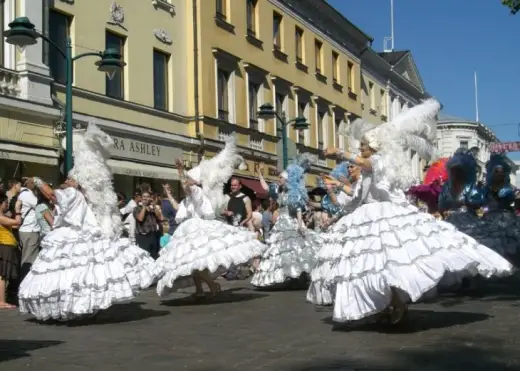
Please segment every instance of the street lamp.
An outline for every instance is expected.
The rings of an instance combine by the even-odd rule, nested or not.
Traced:
[[[283,169],[287,168],[288,162],[288,145],[287,130],[287,126],[292,124],[295,130],[300,131],[305,130],[309,128],[309,124],[305,117],[297,117],[288,121],[284,111],[281,116],[276,112],[273,105],[269,103],[265,103],[259,107],[257,115],[258,118],[265,120],[276,118],[281,123],[282,129],[282,157]]]
[[[6,42],[16,46],[23,51],[27,45],[28,46],[37,44],[37,39],[40,38],[44,40],[54,47],[65,59],[66,65],[65,119],[66,123],[65,176],[72,169],[73,163],[73,103],[72,99],[73,95],[73,62],[84,57],[91,56],[100,58],[95,64],[100,72],[105,72],[108,78],[112,79],[117,71],[121,70],[127,64],[121,60],[121,56],[117,50],[113,49],[107,49],[102,52],[85,52],[72,57],[72,43],[70,37],[67,38],[65,51],[60,48],[57,44],[36,30],[34,26],[27,17],[17,17],[8,25],[9,29],[2,32]]]

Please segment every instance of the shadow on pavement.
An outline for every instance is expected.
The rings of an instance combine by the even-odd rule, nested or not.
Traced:
[[[415,333],[440,328],[445,328],[478,322],[486,320],[490,317],[489,314],[465,312],[445,312],[414,309],[410,308],[407,315],[399,325],[390,325],[371,323],[356,323],[340,324],[333,322],[330,316],[324,319],[323,322],[333,325],[333,331],[360,331],[386,333],[407,334]]]
[[[0,362],[5,362],[7,361],[30,356],[29,352],[35,350],[49,347],[58,345],[64,343],[61,341],[48,341],[26,340],[4,340],[0,339]]]
[[[209,305],[214,305],[238,302],[248,301],[262,298],[268,296],[267,294],[263,294],[247,292],[241,292],[244,291],[242,288],[233,288],[235,289],[223,290],[214,298],[209,297],[196,299],[191,296],[175,299],[162,301],[162,305],[175,307],[182,306]]]
[[[66,322],[54,321],[41,322],[34,319],[29,319],[28,321],[42,324],[74,327],[94,325],[103,325],[125,323],[143,320],[149,318],[165,316],[171,313],[168,311],[161,311],[142,308],[143,302],[130,302],[132,303],[116,304],[107,309],[108,310],[101,311],[96,315],[88,317],[83,317],[76,320],[71,320]]]
[[[310,284],[310,279],[307,274],[303,273],[299,278],[289,279],[282,283],[276,284],[270,286],[262,287],[252,286],[256,290],[254,291],[265,292],[290,291],[300,291],[307,290]]]
[[[482,279],[475,279],[476,287],[473,289],[452,293],[439,293],[438,297],[424,300],[423,303],[436,303],[445,307],[452,307],[463,304],[469,301],[480,301],[484,302],[491,301],[520,301],[520,276],[518,273],[512,276],[501,278],[493,278],[488,280]]]
[[[463,371],[520,371],[520,356],[515,352],[506,352],[503,347],[504,343],[496,339],[486,338],[473,339],[461,337],[456,338],[444,339],[440,342],[426,345],[421,347],[405,348],[399,348],[399,342],[397,338],[395,348],[382,354],[375,354],[373,360],[361,361],[340,357],[336,359],[322,360],[286,368],[282,371],[330,371],[334,370],[349,371],[413,371],[417,370],[426,371],[446,371],[450,370]]]

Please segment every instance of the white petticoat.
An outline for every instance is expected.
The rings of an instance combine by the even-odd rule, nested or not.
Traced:
[[[155,263],[149,254],[125,238],[112,240],[78,231],[68,227],[62,227],[51,232],[41,242],[42,249],[28,274],[22,282],[19,291],[19,308],[22,313],[30,313],[40,320],[54,319],[59,320],[67,320],[106,309],[116,303],[124,302],[133,299],[139,291],[151,285],[157,277],[158,271],[155,267]]]
[[[331,229],[322,248],[318,254],[318,263],[311,273],[311,280],[317,283],[321,291],[319,295],[308,292],[308,299],[317,304],[322,304],[327,301],[323,296],[323,286],[327,288],[334,299],[333,319],[340,322],[357,320],[384,310],[390,303],[392,286],[399,289],[412,301],[416,301],[425,293],[437,285],[446,272],[459,272],[464,271],[478,273],[485,277],[511,274],[514,268],[497,253],[479,244],[472,238],[460,232],[452,225],[443,221],[436,220],[432,215],[420,212],[413,206],[404,207],[388,202],[365,204],[343,218]]]
[[[298,230],[298,221],[283,212],[278,219],[270,233],[270,237],[267,239],[268,248],[262,256],[260,264],[251,281],[251,284],[258,287],[267,287],[284,282],[288,278],[296,278],[300,277],[302,273],[309,273],[314,266],[316,261],[316,254],[322,243],[317,233],[311,230],[306,229]]]
[[[242,264],[262,254],[266,246],[257,239],[255,234],[245,229],[232,226],[217,220],[208,220],[197,218],[191,218],[181,223],[170,239],[169,243],[160,251],[160,255],[156,263],[161,272],[161,277],[157,285],[157,293],[162,296],[179,289],[192,285],[191,274],[195,271],[201,271],[207,269],[211,273],[226,269],[234,265]]]

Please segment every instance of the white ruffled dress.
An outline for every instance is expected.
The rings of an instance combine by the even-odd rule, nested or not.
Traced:
[[[82,193],[73,187],[62,190],[55,190],[58,211],[53,230],[42,239],[41,244],[42,249],[28,274],[20,285],[19,294],[20,312],[33,314],[39,320],[70,320],[81,316],[93,314],[114,304],[131,300],[138,294],[139,290],[147,288],[155,281],[158,272],[149,254],[130,242],[127,238],[110,239],[104,236],[93,212]]]
[[[437,285],[446,272],[472,271],[486,277],[511,274],[514,268],[497,253],[478,243],[472,238],[460,232],[451,224],[435,219],[432,215],[420,212],[407,202],[403,192],[399,191],[390,191],[384,172],[384,165],[377,154],[371,157],[373,171],[364,173],[364,178],[371,178],[370,186],[363,190],[364,204],[338,222],[344,233],[322,247],[318,254],[318,259],[323,263],[312,272],[312,281],[321,280],[333,291],[334,303],[333,320],[339,322],[358,320],[386,309],[390,303],[392,295],[392,287],[396,287],[403,300],[417,301],[422,295]]]
[[[297,219],[289,214],[289,209],[287,203],[287,194],[283,192],[278,196],[279,208],[279,216],[275,224],[270,232],[270,236],[266,241],[268,248],[262,256],[259,266],[252,278],[251,284],[257,287],[267,287],[282,283],[291,278],[298,278],[305,273],[310,273],[316,262],[316,254],[321,245],[321,240],[315,231],[305,228],[299,229]]]
[[[191,195],[185,198],[181,204],[175,218],[180,224],[170,239],[168,244],[162,249],[156,263],[162,274],[157,285],[157,292],[160,297],[172,292],[193,285],[191,276],[194,271],[202,271],[206,269],[212,274],[224,271],[233,265],[244,264],[253,258],[261,255],[265,249],[265,245],[258,240],[255,233],[241,227],[236,227],[215,219],[215,213],[210,201],[205,195],[202,189],[196,186],[191,186]]]
[[[307,292],[307,301],[319,305],[325,306],[333,304],[333,294],[335,290],[335,282],[324,282],[324,278],[319,275],[322,270],[324,265],[329,266],[329,259],[323,260],[317,253],[317,261],[315,266],[311,272],[311,282]],[[351,213],[360,205],[362,198],[363,179],[361,179],[351,185],[353,191],[352,195],[348,195],[342,191],[337,197],[337,202],[341,209],[341,213],[344,215]],[[320,234],[322,241],[322,246],[331,245],[339,246],[338,241],[343,239],[343,237],[347,231],[346,227],[344,223],[346,219],[342,217],[334,224],[330,226],[328,230]],[[370,182],[370,177],[364,183]]]

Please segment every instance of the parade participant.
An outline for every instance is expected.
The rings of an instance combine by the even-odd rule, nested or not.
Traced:
[[[214,298],[220,291],[220,285],[214,281],[213,277],[233,266],[243,264],[263,253],[265,246],[257,239],[255,234],[244,227],[233,226],[215,218],[226,208],[227,200],[223,192],[224,185],[231,177],[237,165],[243,168],[245,163],[242,157],[238,155],[234,136],[226,139],[226,146],[218,155],[209,160],[204,160],[196,167],[190,170],[185,174],[181,162],[177,160],[177,167],[182,180],[186,197],[179,206],[176,216],[179,225],[165,247],[160,251],[160,255],[156,263],[162,273],[157,285],[157,292],[160,297],[187,286],[195,285],[196,291],[192,298],[197,299],[206,298],[201,282],[206,282],[210,290],[210,298]]]
[[[116,195],[113,188],[111,171],[107,163],[110,149],[113,145],[113,139],[91,123],[84,134],[74,134],[74,154],[75,166],[70,173],[66,189],[53,189],[38,178],[33,178],[35,184],[44,195],[56,205],[58,211],[54,221],[53,229],[41,241],[42,249],[28,274],[20,285],[19,296],[20,312],[33,314],[39,320],[71,320],[81,316],[94,314],[115,304],[133,299],[139,291],[151,285],[156,277],[154,262],[149,254],[130,242],[127,238],[120,238],[122,231],[122,223]]]
[[[324,244],[318,255],[318,259],[329,262],[313,280],[322,279],[324,283],[334,287],[334,300],[333,321],[340,322],[357,320],[388,310],[391,324],[400,323],[407,310],[407,302],[417,300],[425,293],[437,285],[447,271],[461,271],[471,268],[486,277],[496,274],[510,274],[513,268],[507,261],[491,250],[479,244],[472,238],[458,231],[451,224],[436,220],[432,215],[419,212],[416,207],[409,204],[402,190],[408,189],[413,180],[406,149],[415,150],[422,158],[429,159],[435,151],[433,141],[436,137],[436,118],[441,106],[436,100],[428,100],[403,113],[390,122],[364,130],[358,130],[355,138],[361,140],[359,157],[347,151],[343,157],[361,167],[363,172],[362,204],[336,224],[345,225],[346,231],[335,244]],[[340,150],[328,149],[326,155],[341,154]]]
[[[305,174],[310,168],[312,163],[316,158],[308,153],[297,156],[285,171],[281,173],[278,184],[267,184],[262,174],[262,165],[258,170],[258,174],[262,187],[269,192],[269,195],[279,203],[279,215],[266,242],[268,246],[250,283],[257,287],[268,287],[279,284],[291,279],[306,279],[305,275],[310,272],[315,263],[315,255],[321,244],[320,240],[315,232],[306,228],[303,219],[303,213],[307,206],[309,199],[305,185]]]
[[[406,193],[410,197],[416,201],[424,202],[427,208],[427,212],[433,215],[438,219],[442,219],[442,215],[440,213],[438,209],[438,204],[439,196],[442,190],[442,185],[440,180],[436,180],[429,184],[421,184],[410,187]]]
[[[446,221],[454,225],[460,231],[474,238],[478,238],[481,223],[477,214],[477,210],[483,205],[483,199],[482,194],[476,184],[477,174],[477,163],[473,153],[460,147],[445,165],[448,171],[448,181],[444,183],[438,199],[438,208],[440,212],[444,217]]]
[[[520,243],[520,220],[516,216],[513,207],[515,200],[515,191],[511,185],[510,179],[511,171],[511,167],[504,154],[492,154],[486,165],[486,186],[482,189],[483,199],[487,210],[482,219],[484,223],[481,227],[479,241],[504,256],[512,258],[516,253]]]
[[[336,192],[330,195],[335,198],[333,207],[331,208],[333,215],[329,229],[319,235],[323,239],[322,246],[327,246],[333,249],[339,249],[343,248],[342,239],[348,228],[344,223],[346,219],[342,217],[353,211],[359,206],[361,201],[363,180],[360,167],[353,163],[345,161],[337,166],[346,166],[348,170],[348,179],[343,179],[343,181],[338,180],[332,176],[333,174],[341,180],[343,171],[332,171],[329,177],[325,181],[326,184],[340,190],[339,194],[336,198]],[[311,273],[311,283],[307,292],[307,301],[319,305],[329,305],[333,303],[333,294],[335,290],[334,284],[330,282],[325,283],[321,274],[323,269],[328,269],[329,260],[320,259],[320,254],[318,254],[317,262]]]

